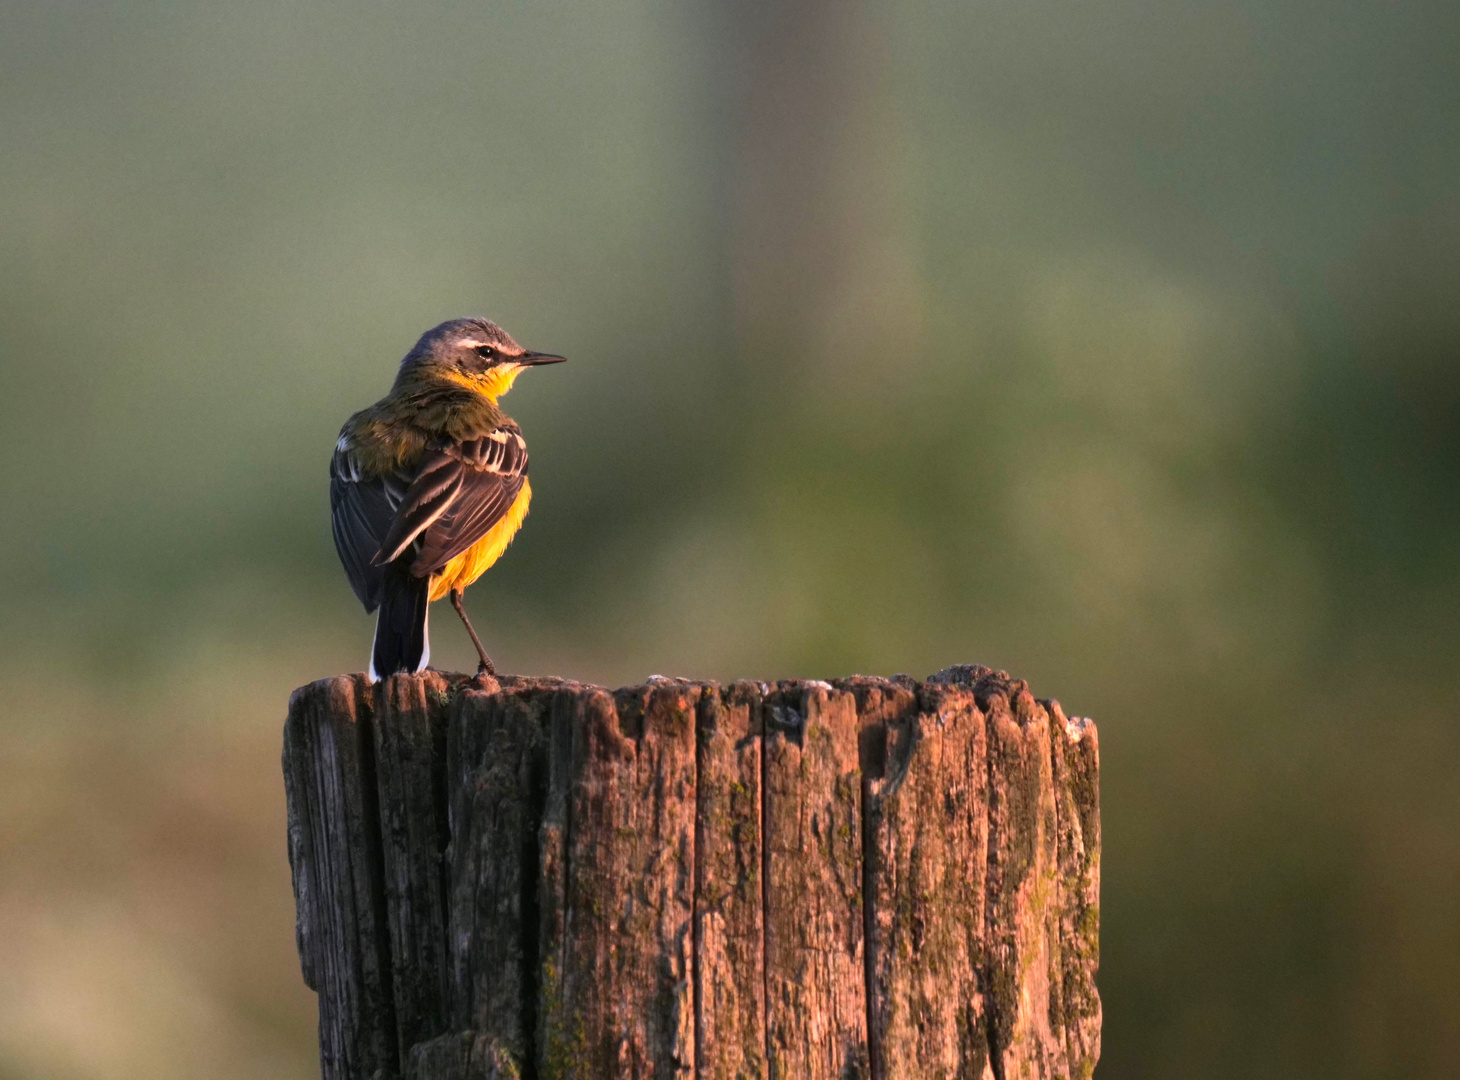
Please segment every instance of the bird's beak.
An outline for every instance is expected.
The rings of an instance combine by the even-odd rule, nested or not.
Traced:
[[[564,362],[566,358],[559,355],[528,351],[518,357],[517,362],[523,366],[537,366]]]

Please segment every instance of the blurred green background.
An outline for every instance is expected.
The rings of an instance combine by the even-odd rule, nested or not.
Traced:
[[[956,661],[1004,666],[1100,725],[1103,758],[1105,1078],[1460,1076],[1460,189],[1460,11],[1452,2],[898,2],[245,3],[12,1],[0,7],[0,701],[0,1079],[306,1078],[315,1075],[314,1003],[295,962],[278,755],[286,696],[296,684],[364,666],[371,630],[337,567],[328,529],[326,461],[343,418],[381,395],[415,336],[444,318],[480,313],[572,363],[525,377],[507,403],[530,437],[537,500],[524,534],[468,600],[500,667],[620,684],[658,672],[706,677],[926,673]],[[470,669],[470,646],[445,607],[436,616],[436,663]]]

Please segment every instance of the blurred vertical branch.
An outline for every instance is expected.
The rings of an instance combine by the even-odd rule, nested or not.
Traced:
[[[909,371],[889,372],[888,359],[915,366],[924,355],[923,309],[910,210],[908,145],[893,94],[889,44],[860,6],[821,0],[798,0],[794,3],[745,5],[743,36],[753,41],[750,88],[737,132],[733,258],[737,321],[743,355],[760,380],[793,395],[894,393]]]

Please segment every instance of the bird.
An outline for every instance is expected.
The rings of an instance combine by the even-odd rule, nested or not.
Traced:
[[[462,592],[499,559],[525,520],[531,499],[526,442],[519,426],[497,404],[525,369],[564,362],[563,356],[524,349],[494,322],[481,317],[446,321],[424,333],[403,359],[389,393],[377,403],[352,415],[342,427],[330,464],[331,523],[335,546],[352,589],[368,613],[378,611],[367,678],[373,683],[396,673],[423,671],[429,663],[428,611],[430,602],[448,595],[479,656],[478,674],[496,675],[495,668],[463,608]]]

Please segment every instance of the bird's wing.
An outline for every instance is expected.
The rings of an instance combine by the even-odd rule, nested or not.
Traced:
[[[401,556],[414,543],[417,548],[412,573],[420,577],[440,571],[445,564],[477,542],[506,515],[520,493],[528,471],[527,446],[515,424],[508,422],[487,436],[466,442],[447,444],[429,452],[395,513],[395,518],[374,560],[383,564]]]
[[[390,529],[410,484],[411,477],[400,473],[372,476],[365,475],[346,435],[341,435],[330,465],[332,531],[336,547],[352,588],[369,613],[380,604],[384,568],[373,561]]]

